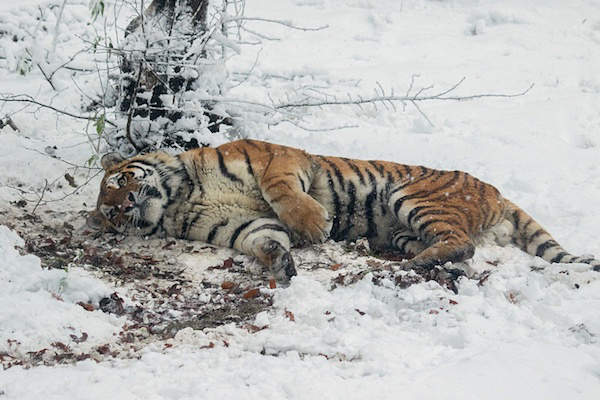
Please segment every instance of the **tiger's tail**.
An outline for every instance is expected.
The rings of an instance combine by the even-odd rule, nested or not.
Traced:
[[[595,271],[600,271],[600,261],[592,257],[580,257],[571,254],[558,244],[548,232],[543,228],[528,214],[512,202],[506,200],[505,217],[513,226],[512,241],[520,248],[528,254],[540,257],[551,263],[583,263],[591,265]]]

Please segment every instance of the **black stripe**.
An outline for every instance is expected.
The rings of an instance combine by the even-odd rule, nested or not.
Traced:
[[[412,219],[417,216],[417,215],[420,211],[425,210],[436,207],[437,206],[418,206],[411,209],[407,216],[407,223],[408,225],[412,225]],[[419,220],[421,217],[420,215]]]
[[[246,139],[242,140],[247,144],[255,148],[260,149],[259,145],[254,141]]]
[[[585,258],[577,257],[577,258],[576,262],[588,264],[590,264],[595,261],[597,261],[593,258]]]
[[[148,235],[148,236],[152,236],[153,235],[160,229],[162,229],[163,220],[164,218],[164,214],[163,214],[160,219],[158,223],[156,225]],[[143,220],[139,222],[149,223],[147,221]]]
[[[300,176],[298,173],[297,177],[301,185],[302,189],[302,191],[306,193],[307,190],[306,185],[304,181]]]
[[[461,205],[443,204],[443,208],[446,214],[458,217],[459,218],[465,218],[469,227],[473,225],[473,219],[474,217],[471,212],[467,211],[465,213],[465,207]],[[421,201],[423,202],[433,202],[435,203],[446,198],[446,196],[442,196],[437,198],[429,198]],[[438,207],[439,205],[420,206],[418,200],[415,207]],[[448,211],[453,210],[455,211]]]
[[[184,220],[182,224],[182,228],[180,232],[180,238],[186,238],[187,234],[188,224],[189,224],[188,219],[184,219]]]
[[[341,158],[354,172],[358,177],[361,184],[365,185],[365,180],[363,175],[361,171],[357,165],[351,160],[346,158]]]
[[[401,254],[406,254],[406,246],[411,242],[418,241],[418,239],[413,236],[406,236],[402,238],[404,238],[406,239],[402,245],[403,246],[398,247],[396,243],[396,246]]]
[[[184,221],[185,231],[182,228],[182,238],[187,238],[188,234],[189,236],[189,231],[203,214],[197,212],[191,220],[187,219]]]
[[[394,168],[394,170],[398,176],[398,179],[401,180],[405,175],[406,174],[400,171],[400,168],[397,164]]]
[[[421,231],[422,225],[428,222],[433,220],[439,222],[444,222],[450,224],[458,230],[464,231],[461,220],[462,214],[461,215],[450,213],[444,210],[429,210],[416,217],[414,222],[411,224],[411,228],[413,228],[420,224],[418,230]],[[426,217],[432,215],[437,215],[441,217],[434,219],[430,219],[421,223],[420,220]]]
[[[147,186],[148,188],[149,189],[145,190],[145,195],[152,198],[162,198],[162,196],[160,192],[156,187],[152,186]]]
[[[126,168],[131,166],[131,164],[138,163],[146,166],[151,167],[154,169],[157,169],[157,164],[155,163],[150,162],[146,160],[143,160],[139,159],[137,160],[133,160],[131,163],[124,166]],[[160,163],[161,163],[161,161],[157,162]]]
[[[520,220],[519,214],[519,210],[514,210],[512,214],[515,224],[515,229],[519,231],[520,231],[519,226]],[[520,233],[522,232],[518,232]]]
[[[423,190],[401,197],[403,198],[399,199],[403,201],[411,199],[418,199],[430,196],[434,193],[441,191],[450,187],[455,184],[460,177],[459,171],[454,171],[453,177],[447,182],[438,188],[434,188],[430,190]],[[390,196],[403,189],[407,186],[406,184],[398,187],[391,191]],[[409,183],[410,184],[414,183],[414,181]],[[396,214],[397,212],[396,208],[395,210]]]
[[[195,159],[193,159],[192,162],[194,170],[194,174],[196,178],[195,186],[196,185],[198,185],[199,190],[202,191],[203,191],[203,187],[202,183],[198,174],[198,170]]]
[[[418,228],[418,232],[420,237],[423,237],[424,231],[425,233],[426,228],[433,224],[438,223],[447,223],[447,220],[443,219],[431,219],[422,223]],[[460,226],[454,226],[452,231],[458,231],[462,232],[466,234],[465,230]],[[440,232],[435,232],[432,236],[436,237],[440,237]]]
[[[536,250],[536,256],[544,258],[543,257],[543,256],[546,250],[553,247],[558,247],[558,244],[553,240],[549,240],[539,245]]]
[[[332,168],[337,179],[341,187],[342,191],[345,191],[345,182],[343,177],[339,168],[334,162],[323,157],[322,156],[323,161],[324,161]]]
[[[551,260],[549,261],[552,263],[560,263],[561,261],[564,257],[569,256],[569,253],[565,252],[560,252]]]
[[[546,233],[547,232],[543,229],[541,228],[537,230],[530,236],[529,236],[528,240],[530,243],[536,238]]]
[[[374,160],[369,160],[368,163],[374,167],[381,176],[382,178],[385,176],[384,173],[384,167],[376,161]]]
[[[225,164],[223,156],[220,150],[219,149],[215,149],[216,153],[217,153],[219,166],[221,173],[226,177],[231,180],[235,182],[241,182],[241,180],[235,175],[229,172]]]
[[[401,174],[406,177],[410,177],[412,174],[412,170],[410,166],[402,164],[399,165],[404,169],[404,174]]]
[[[242,231],[255,220],[251,220],[241,224],[233,233],[230,239],[230,242],[229,247],[233,249],[235,242]]]
[[[530,224],[533,223],[533,219],[531,217],[525,224],[522,229],[525,232]]]
[[[341,212],[341,205],[338,193],[336,192],[334,183],[330,172],[326,171],[327,175],[329,188],[331,192],[332,198],[334,205],[334,214],[332,223],[332,227],[330,235],[334,240],[340,240],[336,238],[339,230],[339,224],[340,224],[339,220]]]
[[[428,175],[415,178],[410,174],[409,175],[410,177],[405,179],[402,183],[397,186],[390,192],[390,196],[401,190],[402,190],[406,187],[424,180],[433,175],[433,173]]]
[[[348,181],[348,189],[347,193],[349,198],[346,213],[347,219],[346,217],[346,222],[345,226],[343,230],[339,235],[341,239],[347,239],[350,231],[354,226],[352,222],[355,216],[354,216],[356,201],[356,187],[352,181]]]
[[[228,218],[214,225],[213,226],[210,231],[207,238],[207,242],[211,244],[212,244],[213,241],[216,235],[218,230],[222,227],[226,226],[229,222]]]
[[[165,191],[167,199],[171,200],[171,195],[172,191],[170,186],[168,183],[168,179],[161,179],[161,185]]]
[[[276,224],[271,223],[267,223],[265,224],[260,226],[247,233],[248,236],[259,231],[268,229],[269,230],[283,232],[288,233],[288,231],[284,226]]]
[[[247,168],[247,172],[252,176],[254,176],[254,172],[252,167],[250,158],[246,150],[247,149],[243,149],[243,153],[244,155]]]
[[[145,178],[148,174],[146,168],[141,167],[136,165],[131,164],[126,167],[129,169],[138,169],[142,171],[143,173],[143,178]],[[133,172],[130,173],[133,174]]]
[[[367,169],[367,172],[372,189],[370,193],[367,195],[365,203],[365,212],[367,220],[367,230],[364,236],[368,238],[373,237],[377,235],[377,228],[374,219],[374,202],[377,196],[377,192],[376,179],[374,175]]]
[[[394,202],[393,210],[395,215],[399,220],[399,216],[398,213],[402,205],[404,200],[401,198],[400,198]]]

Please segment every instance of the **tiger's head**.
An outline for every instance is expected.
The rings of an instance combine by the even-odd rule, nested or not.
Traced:
[[[117,153],[109,153],[102,157],[101,164],[105,172],[100,188],[96,209],[90,213],[87,219],[87,226],[95,230],[110,231],[116,233],[144,235],[154,234],[160,228],[162,217],[171,195],[172,184],[166,176],[163,169],[176,158],[163,153],[152,153],[125,160]]]

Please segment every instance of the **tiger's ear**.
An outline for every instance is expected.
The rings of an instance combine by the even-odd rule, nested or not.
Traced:
[[[90,212],[86,220],[86,225],[91,229],[95,231],[99,231],[104,229],[105,225],[105,217],[97,210],[95,210]]]
[[[104,170],[106,171],[118,163],[123,161],[124,159],[119,153],[115,152],[111,152],[104,155],[101,159],[101,164]]]

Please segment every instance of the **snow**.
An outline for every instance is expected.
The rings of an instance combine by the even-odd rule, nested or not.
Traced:
[[[84,331],[89,338],[84,347],[88,347],[112,336],[122,324],[118,319],[98,311],[90,313],[75,303],[81,302],[98,304],[99,299],[112,292],[107,285],[91,276],[86,271],[78,270],[66,271],[57,269],[47,270],[41,267],[39,258],[32,255],[20,255],[15,246],[23,247],[24,243],[15,233],[4,226],[0,226],[0,260],[2,267],[0,271],[0,301],[2,305],[0,312],[0,353],[9,351],[13,347],[18,347],[18,352],[36,351],[58,341],[69,340],[71,334],[79,338]]]
[[[280,100],[305,86],[326,86],[333,92],[371,95],[378,82],[389,92],[405,93],[414,74],[417,89],[434,84],[434,91],[448,88],[466,76],[456,93],[518,93],[534,83],[533,89],[523,97],[480,99],[468,102],[430,102],[420,104],[433,126],[410,104],[394,113],[383,108],[329,107],[309,111],[303,126],[315,129],[349,126],[342,129],[310,132],[287,122],[267,127],[256,120],[247,121],[253,137],[296,146],[315,153],[391,160],[446,169],[462,169],[498,187],[502,193],[537,219],[562,245],[576,254],[600,254],[597,228],[600,224],[600,151],[600,3],[592,0],[557,1],[425,0],[305,0],[247,1],[245,15],[288,20],[303,27],[330,26],[321,31],[299,31],[263,22],[247,22],[252,29],[281,39],[247,47],[228,63],[231,73],[254,70],[254,75],[232,90],[227,96],[269,103],[269,97]],[[376,286],[368,275],[353,285],[331,288],[332,270],[303,268],[288,288],[260,289],[273,295],[273,306],[255,316],[256,333],[232,323],[204,330],[183,329],[173,338],[147,345],[134,357],[82,361],[68,365],[40,366],[28,369],[16,366],[0,372],[0,399],[57,398],[141,398],[160,399],[211,398],[333,399],[337,398],[478,399],[596,399],[600,394],[600,276],[583,267],[551,265],[513,249],[483,244],[467,267],[472,277],[491,269],[487,280],[460,278],[457,295],[433,282],[418,283],[402,290],[388,281]],[[0,354],[13,351],[17,340],[20,352],[36,351],[62,341],[81,353],[110,340],[126,321],[98,310],[98,300],[116,291],[130,303],[128,287],[106,281],[75,265],[65,271],[42,269],[38,257],[19,253],[24,243],[13,230],[0,225]],[[56,155],[81,166],[94,154],[86,134],[86,123],[20,105],[2,105],[2,116],[9,113],[21,132],[5,127],[0,132],[0,212],[24,196],[33,206],[47,179],[50,185],[49,198],[59,199],[72,190],[62,179],[70,165],[44,155],[46,146],[56,146]],[[63,70],[55,79],[61,93],[53,92],[38,70],[19,76],[10,57],[0,61],[0,85],[3,93],[25,93],[80,115],[81,95]],[[83,45],[73,35],[89,35],[87,1],[68,2],[53,66],[67,59]],[[49,204],[55,211],[90,210],[95,202],[98,180],[93,171],[69,169],[79,183],[91,178],[91,183],[65,199]],[[320,249],[295,250],[297,264],[318,260],[365,268],[364,258],[351,258],[337,245],[328,242]],[[0,21],[10,17],[22,30],[43,0],[29,0],[18,4],[0,3]],[[182,254],[180,261],[189,266],[188,276],[203,276],[203,270],[229,255],[219,252],[209,258],[194,261],[195,254]],[[93,75],[77,81],[91,90],[98,87]],[[20,49],[0,39],[0,52]],[[51,33],[37,39],[46,47],[54,40]],[[77,302],[92,303],[97,311],[85,311]],[[73,342],[85,332],[90,336],[84,343]],[[218,136],[206,139],[218,144],[226,139]]]

